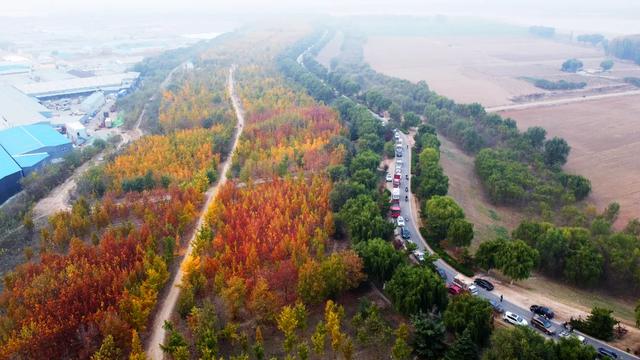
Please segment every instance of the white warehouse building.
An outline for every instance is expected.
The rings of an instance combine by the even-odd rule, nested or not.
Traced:
[[[129,89],[136,84],[140,74],[137,72],[128,72],[126,73],[79,78],[62,80],[31,83],[16,85],[16,88],[25,94],[39,99],[43,99],[79,95],[93,93],[97,91],[102,91],[106,93],[116,92]]]

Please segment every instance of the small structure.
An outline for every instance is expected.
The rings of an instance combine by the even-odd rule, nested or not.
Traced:
[[[84,99],[80,105],[80,110],[87,114],[94,116],[106,102],[104,94],[102,91],[96,91],[89,96],[85,99]]]
[[[84,125],[78,121],[74,121],[76,122],[72,122],[65,124],[67,136],[71,142],[77,145],[84,144],[88,139],[88,135],[86,129]]]

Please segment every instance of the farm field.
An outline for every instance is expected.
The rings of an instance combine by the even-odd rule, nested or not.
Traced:
[[[321,64],[327,68],[330,68],[331,59],[338,55],[343,42],[344,36],[344,32],[338,31],[340,32],[336,32],[332,39],[326,44],[318,54],[316,58]]]
[[[370,36],[367,40],[364,49],[365,60],[376,70],[385,74],[414,81],[425,80],[431,88],[440,94],[464,103],[478,102],[487,107],[508,104],[518,101],[526,101],[528,95],[551,97],[572,95],[581,96],[586,92],[615,91],[631,88],[621,83],[618,79],[625,76],[639,76],[640,67],[626,62],[617,61],[612,71],[603,76],[592,76],[564,73],[559,70],[562,62],[569,58],[576,57],[583,61],[586,69],[595,69],[605,57],[603,51],[594,47],[522,36],[486,37],[461,36],[455,37],[418,37]],[[540,89],[520,77],[543,78],[549,80],[585,81],[587,85],[586,89],[569,92],[552,92]]]
[[[549,136],[559,136],[565,138],[572,148],[565,170],[571,173],[580,173],[592,181],[592,193],[587,200],[594,203],[600,211],[614,200],[621,204],[620,216],[615,225],[619,228],[625,225],[629,219],[640,216],[640,162],[637,157],[640,152],[640,119],[636,116],[640,110],[640,96],[626,96],[551,107],[543,107],[501,113],[516,120],[521,130],[531,126],[541,126],[547,129]]]

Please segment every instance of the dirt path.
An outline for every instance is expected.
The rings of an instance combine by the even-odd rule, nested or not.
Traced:
[[[192,244],[197,234],[197,229],[201,228],[204,222],[207,209],[214,200],[219,189],[227,180],[227,174],[231,164],[232,155],[235,150],[238,140],[242,132],[244,123],[244,115],[239,98],[235,92],[233,74],[235,67],[233,67],[229,70],[228,85],[228,89],[236,115],[238,123],[236,132],[229,155],[222,165],[220,180],[206,191],[206,201],[202,208],[197,224],[182,261],[170,285],[170,289],[165,298],[160,301],[151,330],[152,332],[147,343],[146,352],[149,358],[155,360],[159,360],[163,359],[164,355],[159,345],[163,343],[166,333],[162,326],[166,320],[169,320],[174,309],[180,292],[179,284],[180,285],[184,274],[182,266],[192,253]]]
[[[499,112],[509,110],[518,110],[542,107],[547,107],[579,102],[583,102],[593,100],[610,98],[624,96],[640,95],[640,90],[633,90],[622,92],[595,95],[551,100],[546,100],[533,102],[518,104],[505,105],[485,108],[486,112]]]

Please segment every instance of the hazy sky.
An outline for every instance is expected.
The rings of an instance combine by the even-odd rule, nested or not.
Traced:
[[[0,15],[56,15],[63,14],[69,16],[80,13],[98,14],[103,13],[172,13],[176,12],[202,14],[243,13],[262,14],[305,13],[356,14],[431,14],[435,13],[477,15],[505,18],[520,22],[533,22],[572,29],[591,27],[595,30],[602,31],[627,32],[640,31],[640,0],[446,0],[269,0],[26,0],[4,0],[0,10]]]

